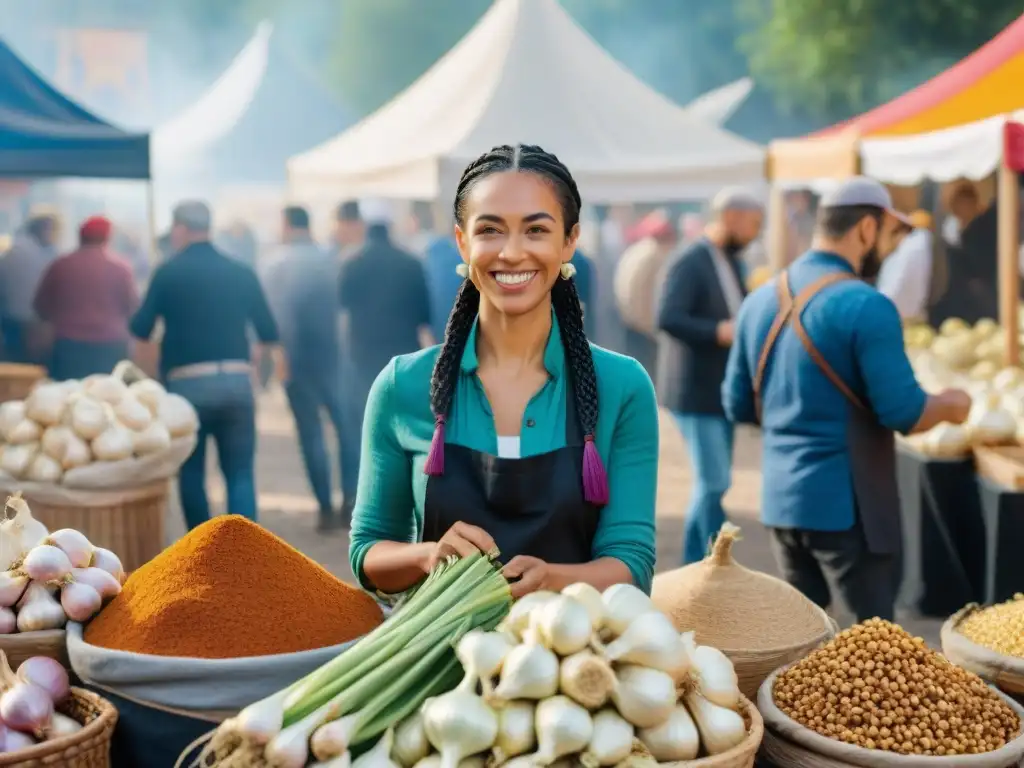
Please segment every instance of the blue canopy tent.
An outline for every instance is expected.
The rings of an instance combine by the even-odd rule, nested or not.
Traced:
[[[0,40],[0,177],[17,178],[65,177],[133,179],[150,179],[149,135],[128,133],[105,122],[65,97],[18,57],[4,41]]]

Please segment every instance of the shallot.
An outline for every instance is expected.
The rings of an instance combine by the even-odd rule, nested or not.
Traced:
[[[33,580],[43,582],[62,580],[70,573],[72,566],[68,557],[62,550],[55,546],[47,544],[41,544],[32,548],[25,557],[21,569]]]
[[[108,572],[96,567],[73,568],[71,577],[74,582],[85,584],[97,591],[103,599],[112,598],[121,592],[121,585],[117,579]]]
[[[70,683],[68,673],[61,664],[52,658],[40,656],[35,656],[25,660],[19,667],[17,671],[17,676],[20,680],[40,687],[48,693],[55,704],[61,704],[70,694]]]
[[[17,633],[17,619],[13,610],[9,607],[0,607],[0,635]]]
[[[427,701],[422,710],[424,729],[428,739],[441,756],[441,768],[456,768],[462,759],[491,748],[498,734],[498,719],[496,714],[480,697],[463,691],[455,690]]]
[[[100,547],[93,547],[93,555],[92,566],[106,571],[116,578],[122,585],[125,581],[126,575],[121,562],[117,555],[108,549]]]
[[[53,596],[49,588],[44,584],[32,581],[28,586],[24,595],[17,605],[17,627],[20,632],[25,632],[58,629],[65,625],[67,616],[61,605]]]
[[[16,730],[29,733],[41,733],[52,717],[54,710],[53,701],[47,691],[30,683],[19,681],[0,696],[0,717],[7,726]]]
[[[56,546],[66,554],[73,568],[86,568],[91,564],[93,557],[93,547],[85,535],[75,529],[65,528],[51,533],[44,541],[44,544]]]
[[[7,728],[3,735],[3,743],[0,747],[0,753],[6,754],[16,752],[33,746],[37,743],[33,737],[28,734]]]
[[[0,606],[9,607],[15,605],[24,593],[29,582],[29,578],[27,575],[13,571],[0,572]]]
[[[85,622],[97,614],[102,606],[102,597],[94,588],[86,584],[72,581],[63,586],[61,592],[61,605],[68,618],[77,622]]]

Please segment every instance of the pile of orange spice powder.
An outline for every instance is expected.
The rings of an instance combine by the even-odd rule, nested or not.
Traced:
[[[369,595],[337,579],[325,569],[259,525],[237,515],[218,516],[196,528],[129,576],[121,592],[85,627],[85,642],[110,649],[155,655],[215,659],[271,655],[324,648],[361,637],[383,622],[382,610]]]

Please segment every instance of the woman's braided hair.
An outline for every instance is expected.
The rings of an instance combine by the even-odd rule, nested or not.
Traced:
[[[558,278],[552,290],[552,302],[568,364],[578,418],[585,437],[584,488],[587,501],[598,504],[608,503],[607,480],[594,444],[598,413],[598,393],[595,369],[589,344],[584,332],[583,312],[574,280]],[[465,210],[467,199],[474,185],[483,178],[495,173],[517,171],[537,174],[551,184],[561,204],[566,238],[578,224],[582,202],[576,183],[568,169],[555,155],[533,145],[503,146],[493,148],[468,165],[460,179],[454,203],[455,221],[465,227]],[[443,474],[444,425],[451,407],[462,356],[480,305],[480,293],[472,281],[466,279],[461,286],[446,326],[443,345],[434,366],[430,389],[431,406],[436,422],[435,434],[424,471],[428,474]]]

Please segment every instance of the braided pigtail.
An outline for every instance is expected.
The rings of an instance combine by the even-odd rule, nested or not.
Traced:
[[[451,407],[463,352],[479,309],[480,295],[474,284],[468,279],[463,281],[446,325],[444,341],[433,369],[430,385],[430,395],[431,409],[435,418],[435,427],[424,469],[427,475],[443,475],[444,469],[445,423]]]
[[[596,374],[589,344],[584,332],[583,313],[574,280],[558,279],[552,291],[552,302],[559,325],[563,345],[569,366],[574,399],[581,428],[584,434],[584,451],[582,473],[585,499],[592,504],[605,505],[609,500],[609,485],[606,471],[595,443],[595,436],[598,414],[598,396]]]

